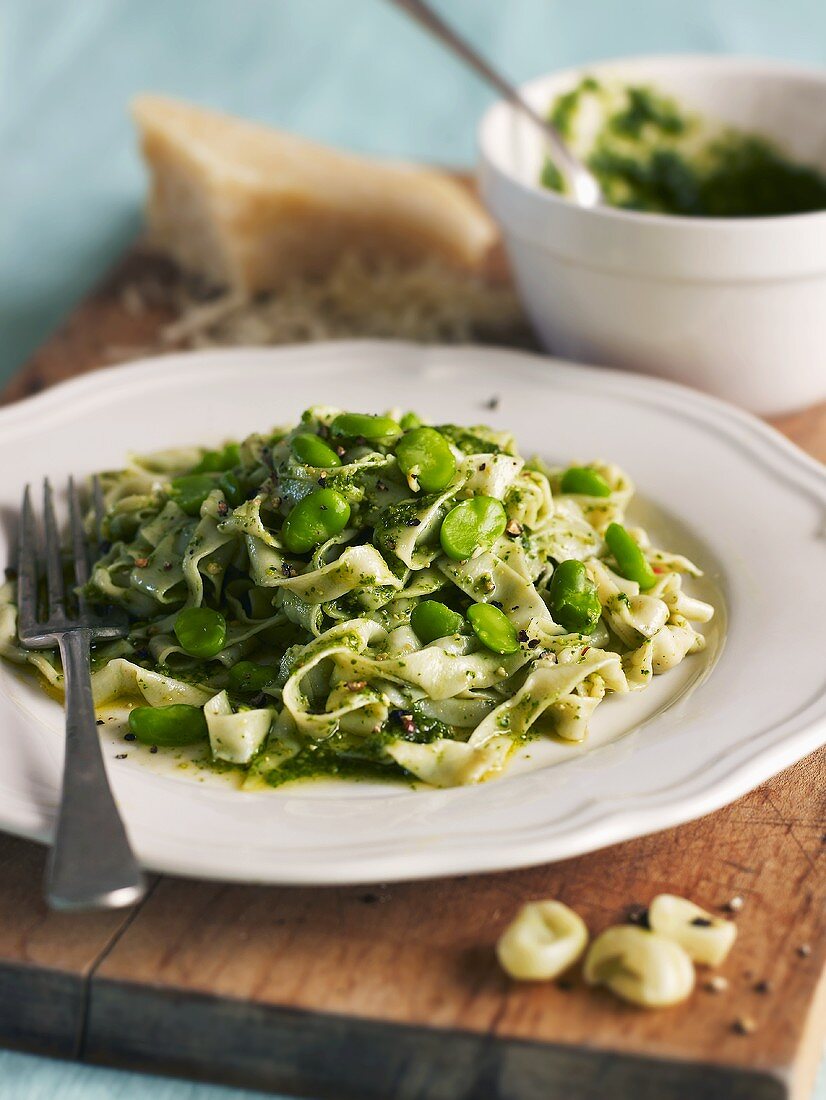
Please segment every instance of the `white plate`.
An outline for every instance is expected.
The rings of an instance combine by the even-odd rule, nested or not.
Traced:
[[[609,698],[597,711],[593,734],[585,748],[537,745],[505,777],[477,787],[438,791],[368,784],[310,784],[255,794],[239,793],[222,780],[144,760],[104,726],[110,775],[138,853],[148,867],[167,872],[227,879],[291,883],[367,882],[510,868],[570,856],[682,822],[720,807],[826,742],[826,542],[826,476],[823,469],[758,421],[701,395],[664,383],[508,351],[366,342],[178,355],[95,373],[0,412],[0,510],[7,533],[1,554],[7,554],[23,481],[118,466],[126,451],[214,441],[295,419],[305,406],[320,402],[367,410],[412,406],[430,417],[467,423],[485,421],[515,430],[522,452],[538,452],[551,460],[608,458],[629,470],[645,503],[632,511],[672,548],[689,553],[708,573],[696,592],[709,594],[719,609],[705,654],[690,658],[639,696]],[[62,753],[61,710],[6,663],[0,670],[0,827],[32,838],[48,838],[54,817]]]

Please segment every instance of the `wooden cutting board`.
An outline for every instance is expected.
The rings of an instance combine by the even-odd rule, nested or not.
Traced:
[[[73,915],[48,913],[39,894],[45,851],[34,844],[0,835],[0,1043],[76,1059],[342,1100],[802,1100],[809,1096],[826,1026],[826,748],[725,809],[691,824],[577,859],[511,873],[411,884],[318,889],[236,886],[157,877],[142,905],[128,913]],[[701,972],[696,994],[683,1006],[658,1013],[636,1010],[583,986],[580,980],[535,986],[508,981],[494,962],[495,937],[525,899],[556,896],[581,911],[593,932],[624,918],[627,908],[665,890],[684,894],[715,910],[741,896],[738,943],[722,971],[729,988],[710,991]],[[138,251],[130,256],[13,379],[3,396],[9,402],[100,365],[111,348],[154,345],[169,308],[130,309],[127,287],[137,278],[176,279],[171,269]],[[826,458],[826,405],[775,422],[782,431],[819,458]]]

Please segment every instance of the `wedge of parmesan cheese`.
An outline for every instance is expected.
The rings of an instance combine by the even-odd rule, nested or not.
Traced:
[[[132,105],[151,179],[148,209],[149,239],[186,269],[212,282],[250,292],[279,288],[295,276],[324,275],[344,253],[356,253],[364,258],[413,262],[432,256],[455,268],[473,269],[479,265],[497,236],[492,221],[460,183],[437,171],[399,163],[381,162],[335,150],[280,131],[160,96],[142,95]]]

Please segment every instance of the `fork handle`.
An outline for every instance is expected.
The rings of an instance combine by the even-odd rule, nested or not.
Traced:
[[[145,893],[145,881],[133,853],[107,778],[92,698],[89,632],[81,628],[61,634],[58,639],[64,675],[66,718],[65,757],[61,801],[54,840],[46,871],[46,900],[53,909],[115,908],[135,904]]]

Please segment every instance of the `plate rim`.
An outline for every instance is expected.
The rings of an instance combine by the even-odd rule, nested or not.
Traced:
[[[176,351],[141,357],[122,363],[97,367],[76,376],[61,380],[37,392],[0,406],[0,424],[23,420],[41,410],[61,405],[61,398],[71,391],[80,395],[114,379],[124,382],[138,380],[164,364],[172,371],[188,364],[220,365],[228,358],[254,361],[265,355],[311,359],[332,349],[346,354],[359,352],[373,354],[380,350],[413,353],[426,359],[447,353],[461,357],[512,357],[570,376],[597,377],[610,386],[612,382],[658,394],[665,400],[669,395],[698,410],[713,413],[739,425],[779,449],[826,484],[826,466],[810,455],[765,420],[720,398],[676,382],[635,371],[579,362],[535,351],[492,345],[417,344],[413,341],[365,338],[349,340],[328,340],[296,344],[229,347]]]
[[[147,865],[162,872],[228,881],[324,884],[416,879],[511,869],[570,857],[677,825],[722,807],[803,757],[826,741],[826,688],[825,684],[814,698],[759,733],[758,741],[769,743],[739,760],[744,746],[731,747],[719,757],[731,765],[712,781],[696,785],[694,775],[680,781],[678,801],[662,806],[663,789],[638,794],[631,805],[609,804],[584,821],[578,813],[573,833],[556,830],[549,836],[521,840],[518,857],[505,849],[464,851],[458,860],[454,847],[439,855],[432,847],[393,854],[396,865],[388,877],[386,853],[356,855],[340,866],[327,866],[323,875],[301,866],[280,869],[276,875],[261,874],[242,861],[218,871],[207,862],[170,851],[154,851]],[[229,360],[240,366],[272,358],[271,368],[281,369],[298,360],[342,356],[413,356],[420,366],[449,357],[453,368],[461,370],[463,360],[517,360],[523,365],[588,385],[598,381],[604,392],[627,395],[636,403],[668,407],[685,418],[727,428],[728,443],[738,443],[738,432],[744,432],[750,450],[756,449],[777,473],[777,462],[785,466],[785,493],[794,490],[815,501],[826,516],[826,468],[771,426],[722,401],[680,385],[636,373],[574,363],[536,353],[507,348],[416,344],[404,341],[352,340],[277,347],[222,348],[145,357],[128,364],[102,368],[61,383],[0,409],[0,428],[16,424],[21,429],[50,409],[61,410],[61,420],[78,414],[77,400],[100,391],[156,382],[159,363],[169,372],[226,367]],[[44,830],[36,831],[4,818],[0,829],[45,841]]]

